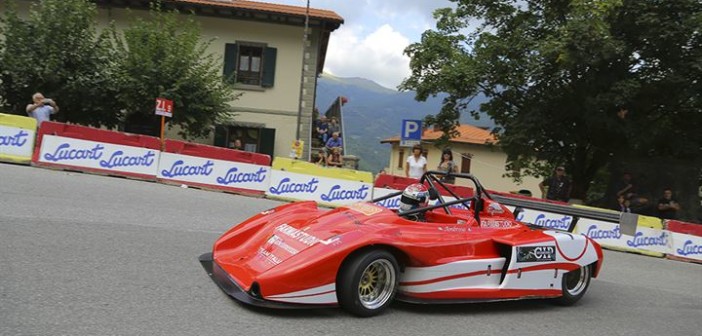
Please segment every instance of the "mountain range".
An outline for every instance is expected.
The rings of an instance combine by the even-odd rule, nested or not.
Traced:
[[[347,153],[359,157],[359,169],[375,173],[388,166],[391,146],[387,144],[381,144],[380,140],[400,135],[402,119],[422,119],[426,116],[440,111],[445,94],[430,97],[424,102],[415,101],[415,91],[399,92],[382,86],[368,79],[360,78],[346,78],[336,77],[325,73],[320,76],[317,87],[317,106],[320,111],[324,111],[340,96],[346,97],[348,101],[343,107],[344,138]],[[462,113],[460,122],[482,127],[493,128],[495,123],[483,113],[477,121],[467,113]],[[471,103],[470,108],[477,109],[480,104],[487,100],[483,97],[477,97]]]

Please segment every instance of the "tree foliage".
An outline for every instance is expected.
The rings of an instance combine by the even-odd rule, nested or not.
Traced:
[[[428,120],[451,132],[460,112],[466,112],[467,102],[478,93],[483,93],[491,100],[480,107],[499,125],[495,130],[501,146],[508,156],[507,168],[515,179],[523,174],[542,175],[556,165],[566,165],[575,182],[574,196],[582,198],[598,171],[612,162],[634,158],[671,158],[696,163],[702,151],[702,100],[700,96],[702,72],[702,4],[697,0],[660,1],[620,0],[453,0],[457,7],[437,10],[434,15],[437,20],[436,29],[425,31],[420,42],[410,45],[405,51],[411,58],[411,76],[402,83],[400,89],[415,90],[420,101],[444,91],[449,94],[442,111]],[[618,105],[627,105],[629,112],[624,119],[617,117]],[[477,111],[468,111],[477,117]]]
[[[230,116],[228,103],[237,97],[232,88],[222,80],[221,61],[207,50],[211,42],[200,40],[200,28],[194,20],[186,15],[163,11],[158,3],[154,5],[146,18],[134,20],[124,31],[119,32],[111,26],[98,32],[96,28],[96,4],[86,0],[42,0],[31,5],[28,16],[21,17],[12,1],[2,20],[0,46],[0,102],[4,101],[12,113],[25,115],[24,108],[31,100],[31,94],[38,92],[55,99],[60,107],[59,120],[94,126],[114,127],[124,125],[126,130],[145,134],[158,135],[159,118],[154,115],[156,97],[163,97],[174,100],[174,116],[168,123],[180,126],[181,134],[188,138],[208,135],[214,123]]]
[[[110,127],[117,125],[119,108],[112,96],[119,90],[114,81],[115,73],[114,54],[110,47],[107,34],[97,34],[94,22],[97,11],[94,5],[84,0],[44,0],[31,5],[29,15],[25,18],[19,17],[14,2],[8,2],[8,7],[1,22],[0,34],[4,36],[0,41],[0,93],[11,112],[24,115],[26,104],[31,103],[31,95],[36,92],[41,92],[57,101],[60,107],[59,120],[95,126],[104,125]]]
[[[154,98],[163,97],[174,100],[174,116],[170,123],[181,126],[183,136],[190,137],[204,136],[210,133],[210,125],[230,116],[227,112],[229,101],[236,99],[233,89],[222,80],[221,60],[206,51],[212,41],[202,41],[200,28],[195,21],[176,12],[164,12],[158,4],[153,6],[147,18],[138,18],[121,34],[115,34],[122,89],[116,98],[125,105],[127,126],[140,126],[150,133],[158,129],[158,117],[154,115]]]

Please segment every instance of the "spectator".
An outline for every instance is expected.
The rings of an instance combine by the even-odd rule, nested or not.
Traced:
[[[326,116],[322,115],[318,121],[317,123],[316,130],[319,138],[325,145],[329,137],[328,125]]]
[[[423,150],[421,145],[415,145],[412,149],[412,155],[407,158],[405,168],[405,173],[406,177],[418,179],[428,170],[426,168],[427,162],[426,158],[422,154]]]
[[[328,133],[331,134],[336,133],[334,132],[339,133],[339,136],[341,136],[340,126],[336,118],[334,117],[332,117],[330,122],[328,126]]]
[[[569,178],[565,176],[565,168],[559,165],[555,170],[554,174],[545,180],[538,184],[542,194],[542,198],[559,201],[568,202],[572,188],[572,184]],[[549,190],[545,190],[546,187]]]
[[[616,195],[615,196],[618,200],[619,196],[624,196],[624,198],[630,205],[634,212],[638,213],[639,212],[648,206],[648,198],[640,196],[636,187],[636,185],[632,178],[631,173],[627,172],[624,172],[621,179],[615,186]]]
[[[57,113],[59,110],[59,108],[55,102],[51,99],[45,98],[42,93],[37,92],[32,96],[33,104],[27,104],[26,111],[29,116],[35,118],[37,121],[37,126],[40,126],[43,121],[50,121],[50,115]]]
[[[658,216],[663,219],[677,219],[677,213],[681,208],[679,204],[673,197],[673,193],[671,188],[665,188],[663,192],[663,197],[658,202]]]
[[[335,131],[325,144],[325,147],[329,150],[333,150],[334,148],[338,148],[341,154],[342,151],[343,143],[343,142],[341,138],[339,137],[339,133]]]
[[[617,203],[613,209],[622,212],[626,212],[631,213],[630,202],[624,195],[619,195],[617,198]]]
[[[314,163],[319,166],[326,167],[326,160],[327,160],[325,152],[323,149],[320,149],[318,153],[316,158],[314,159]]]
[[[337,147],[336,147],[331,150],[331,152],[327,158],[326,163],[328,167],[342,167],[343,165],[341,157],[339,148]]]
[[[232,149],[239,150],[243,150],[243,148],[242,143],[240,139],[235,139],[234,141],[230,143],[230,148]]]
[[[449,173],[457,173],[457,166],[453,160],[452,151],[448,148],[443,150],[442,155],[441,161],[437,168],[439,171]],[[442,176],[442,182],[451,184],[455,183],[455,177],[451,176]]]

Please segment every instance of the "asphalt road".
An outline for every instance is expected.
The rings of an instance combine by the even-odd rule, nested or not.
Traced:
[[[601,277],[594,280],[587,295],[575,307],[559,307],[543,301],[522,301],[482,304],[448,305],[414,305],[395,303],[385,315],[366,319],[356,318],[338,309],[291,311],[253,309],[231,300],[209,279],[197,260],[223,231],[251,215],[281,203],[272,201],[126,179],[50,170],[0,163],[0,335],[429,335],[687,335],[702,335],[702,265],[607,251]]]

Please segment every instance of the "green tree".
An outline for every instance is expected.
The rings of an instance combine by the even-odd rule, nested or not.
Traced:
[[[202,41],[198,24],[190,17],[174,12],[164,12],[158,3],[152,7],[147,19],[138,18],[121,34],[115,34],[122,89],[116,97],[127,112],[125,118],[127,131],[156,135],[160,118],[154,115],[155,98],[164,97],[174,101],[174,117],[169,120],[170,125],[177,125],[181,127],[181,135],[188,137],[206,136],[211,130],[211,126],[218,121],[230,117],[228,103],[238,97],[230,86],[223,81],[222,74],[221,60],[206,52],[212,41]]]
[[[448,94],[443,109],[426,121],[439,125],[449,134],[472,97],[481,92],[491,100],[480,107],[497,122],[496,132],[502,148],[508,155],[507,167],[512,177],[519,178],[522,174],[543,175],[556,165],[565,164],[574,179],[574,197],[583,198],[596,174],[610,163],[635,158],[673,158],[694,164],[702,151],[702,102],[700,98],[702,71],[702,3],[698,0],[655,1],[627,0],[527,0],[453,0],[457,7],[437,10],[434,15],[437,20],[436,29],[424,32],[421,42],[410,45],[405,51],[411,58],[411,76],[401,84],[400,89],[416,90],[418,101],[444,91]],[[623,117],[617,114],[619,105],[626,105],[630,113]]]
[[[115,80],[115,68],[114,59],[107,34],[97,34],[95,27],[96,6],[85,0],[42,0],[30,6],[29,15],[25,18],[21,18],[16,11],[16,3],[9,1],[5,3],[7,7],[0,23],[0,73],[0,96],[11,112],[25,116],[25,105],[31,102],[32,93],[41,92],[56,100],[60,107],[59,120],[95,126],[114,126],[119,122],[118,107],[113,98],[118,89]]]

